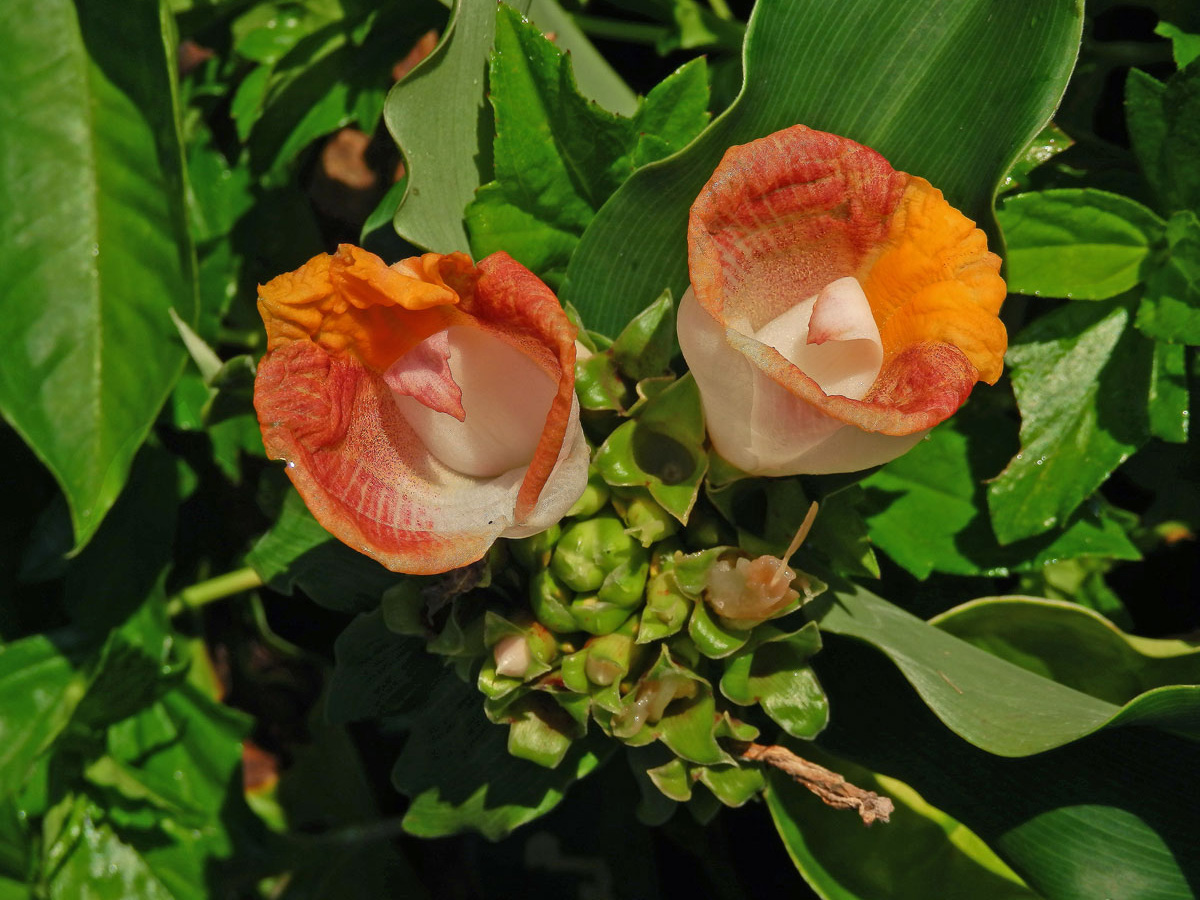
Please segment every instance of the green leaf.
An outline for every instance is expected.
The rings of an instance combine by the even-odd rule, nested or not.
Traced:
[[[1173,57],[1177,66],[1182,69],[1200,56],[1200,35],[1189,33],[1166,21],[1160,21],[1155,28],[1155,33],[1170,40],[1172,44]]]
[[[337,639],[334,649],[336,665],[329,684],[326,714],[331,723],[337,724],[369,718],[409,717],[420,712],[431,684],[439,679],[445,667],[443,661],[427,651],[423,639],[393,633],[386,627],[382,610],[377,609],[356,617]]]
[[[419,247],[442,253],[470,250],[461,215],[492,166],[485,141],[479,138],[492,130],[484,100],[487,55],[492,42],[496,15],[491,4],[459,1],[436,49],[391,90],[384,105],[385,124],[403,153],[408,174],[407,188],[394,219],[394,228],[402,238]]]
[[[0,320],[0,410],[55,476],[69,502],[77,548],[88,542],[123,486],[133,458],[183,366],[185,355],[167,313],[173,306],[188,323],[196,320],[195,258],[186,220],[183,167],[174,81],[175,47],[172,25],[155,4],[140,4],[118,17],[92,3],[76,5],[64,0],[35,4],[23,1],[6,5],[0,17],[0,94],[6,97],[0,117],[0,131],[20,138],[6,141],[0,151],[0,226],[13,249],[0,264],[0,294],[6,301]]]
[[[1200,221],[1194,213],[1187,211],[1174,214],[1167,225],[1167,258],[1150,276],[1137,312],[1136,325],[1146,335],[1164,341],[1194,345],[1200,344]]]
[[[494,180],[483,186],[465,214],[473,254],[478,258],[503,249],[541,276],[554,281],[565,268],[577,239],[601,205],[638,165],[664,156],[687,143],[707,124],[707,85],[701,60],[687,65],[650,92],[631,118],[620,117],[591,102],[577,91],[570,59],[511,7],[497,7],[495,47],[489,71],[490,96],[495,110]]]
[[[809,0],[759,0],[752,15],[744,48],[745,86],[735,103],[683,153],[638,172],[612,197],[589,228],[572,260],[561,292],[595,329],[612,334],[667,286],[679,297],[687,287],[686,236],[687,211],[726,149],[797,123],[847,136],[879,151],[898,169],[927,178],[970,217],[990,228],[993,189],[1023,149],[1046,123],[1065,86],[1075,58],[1082,22],[1082,4],[1019,0],[999,10],[987,0],[969,0],[939,7],[916,0],[893,1],[882,14],[875,0],[855,0],[835,6]],[[986,127],[979,122],[977,110],[989,109]],[[1007,85],[1003,98],[996,96],[996,83]]]
[[[401,577],[331,536],[313,517],[297,493],[289,490],[284,502],[280,518],[247,555],[246,561],[272,589],[290,595],[298,588],[319,604],[343,612],[359,612],[374,608],[387,588],[395,584]]]
[[[1067,744],[1112,725],[1142,725],[1156,727],[1199,740],[1200,686],[1164,686],[1141,694],[1119,707],[1037,675],[958,640],[859,587],[843,582],[804,607],[810,618],[818,622],[823,633],[839,634],[870,643],[893,661],[935,714],[954,732],[976,746],[999,756],[1026,756]]]
[[[575,75],[581,92],[612,112],[630,116],[637,108],[638,98],[605,58],[591,43],[577,24],[574,16],[566,11],[554,0],[533,0],[529,4],[528,16],[544,34],[553,34],[555,44],[571,55]]]
[[[483,711],[480,693],[447,671],[429,690],[424,712],[416,723],[392,772],[393,784],[412,800],[402,822],[406,832],[423,838],[476,830],[493,841],[505,836],[514,829],[552,810],[562,799],[570,785],[591,773],[615,747],[609,741],[577,740],[563,761],[553,770],[510,755],[507,749],[507,729],[489,722]]]
[[[669,371],[669,364],[676,348],[674,305],[669,291],[665,291],[657,300],[631,320],[618,336],[610,348],[615,362],[623,374],[635,381],[662,375]]]
[[[926,900],[935,884],[938,900],[1039,900],[1033,892],[969,828],[928,803],[912,787],[824,753],[807,744],[800,749],[801,755],[833,770],[858,787],[889,797],[896,806],[887,825],[867,830],[854,814],[832,810],[806,789],[776,770],[768,772],[767,804],[780,837],[801,874],[823,900]]]
[[[1114,704],[1124,704],[1140,694],[1166,685],[1200,683],[1200,647],[1183,640],[1152,639],[1126,634],[1102,616],[1073,603],[1024,597],[983,598],[956,607],[932,619],[931,623],[957,637],[1028,670]]]
[[[12,643],[0,645],[0,796],[9,797],[20,789],[36,761],[51,745],[68,725],[87,689],[88,675],[46,635],[35,635]]]
[[[1028,144],[1006,175],[1001,188],[1002,193],[1027,187],[1030,173],[1035,169],[1070,147],[1074,142],[1066,133],[1055,124],[1051,122]]]
[[[977,401],[964,408],[952,419],[935,428],[927,439],[862,482],[870,538],[897,563],[922,580],[935,571],[949,574],[998,576],[1037,569],[1053,561],[1087,557],[1139,560],[1141,554],[1102,503],[1091,503],[1065,521],[1062,528],[1000,547],[986,511],[988,483],[1011,456],[1016,446],[998,435],[995,413]]]
[[[1196,742],[1142,728],[1112,728],[1057,749],[1020,759],[1007,759],[979,749],[956,737],[913,692],[893,665],[871,649],[831,636],[815,662],[835,713],[819,740],[821,747],[911,785],[928,802],[970,828],[993,848],[1039,895],[1050,900],[1189,898],[1200,874],[1200,848],[1193,838],[1200,826],[1200,810],[1181,801],[1181,781],[1171,773],[1194,771],[1200,760]],[[1036,690],[1014,700],[1015,718],[1034,728],[1046,718]],[[993,690],[1008,695],[1010,686],[1004,678],[969,690],[981,700]],[[925,648],[928,659],[938,651]]]
[[[1156,342],[1148,412],[1151,434],[1164,440],[1175,443],[1186,443],[1189,431],[1189,394],[1187,374],[1187,356],[1185,348],[1181,345]]]
[[[1069,188],[1017,195],[1006,199],[996,214],[1007,245],[1007,283],[1010,291],[1032,295],[1096,300],[1110,298],[1126,291],[1146,279],[1146,265],[1154,246],[1161,238],[1166,224],[1146,207],[1126,197],[1098,190]]]
[[[1020,451],[989,486],[988,501],[996,536],[1003,544],[1046,532],[1060,523],[1148,438],[1147,406],[1154,346],[1130,327],[1130,313],[1124,305],[1104,304],[1070,304],[1040,318],[1019,335],[1006,356],[1012,368],[1013,386],[1022,415]]]
[[[1126,109],[1132,145],[1146,178],[1159,197],[1162,209],[1169,212],[1200,208],[1200,170],[1194,162],[1200,155],[1200,62],[1194,61],[1172,76],[1164,85],[1139,70],[1130,70],[1126,88]]]
[[[734,655],[729,661],[720,682],[721,691],[728,699],[740,705],[759,704],[771,719],[793,737],[807,739],[815,737],[827,724],[829,716],[828,702],[814,673],[807,662],[821,647],[819,633],[812,622],[792,634],[778,633],[757,642],[752,648]]]

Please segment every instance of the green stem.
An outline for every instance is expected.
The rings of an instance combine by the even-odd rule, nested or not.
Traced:
[[[191,586],[182,590],[168,601],[168,614],[172,616],[178,615],[186,609],[197,609],[206,605],[255,588],[263,584],[262,580],[254,569],[246,567],[207,580]]]
[[[574,17],[576,23],[588,36],[649,45],[655,45],[669,33],[669,29],[663,26],[585,15],[577,13]]]

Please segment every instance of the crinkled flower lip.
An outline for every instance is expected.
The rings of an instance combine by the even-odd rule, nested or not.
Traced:
[[[343,244],[334,256],[322,255],[260,288],[259,306],[268,332],[268,351],[259,368],[254,399],[269,457],[287,460],[289,475],[317,520],[336,537],[394,570],[417,574],[444,572],[479,559],[498,536],[518,537],[545,529],[561,517],[585,487],[588,451],[579,423],[574,387],[575,331],[552,292],[530,272],[501,252],[474,266],[464,254],[428,254],[389,266],[368,251]]]
[[[997,313],[1006,293],[998,257],[988,251],[984,234],[925,180],[894,170],[878,153],[848,139],[798,125],[729,151],[691,208],[688,237],[691,289],[680,305],[679,340],[701,390],[712,443],[723,456],[749,472],[772,475],[850,471],[885,462],[910,448],[928,429],[957,411],[979,379],[993,384],[1000,375],[1007,337]]]

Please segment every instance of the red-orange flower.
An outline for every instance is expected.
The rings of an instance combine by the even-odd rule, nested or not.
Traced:
[[[987,250],[985,235],[925,180],[893,169],[879,154],[848,139],[798,125],[745,145],[731,147],[692,207],[688,233],[691,288],[680,304],[679,341],[701,391],[710,438],[718,452],[743,470],[766,475],[852,471],[888,461],[909,449],[933,426],[957,411],[979,379],[993,384],[1001,372],[1007,337],[997,313],[1006,293],[998,258]]]
[[[322,255],[260,288],[259,308],[267,330],[269,348],[258,370],[254,400],[269,457],[287,460],[287,472],[317,520],[336,537],[394,570],[417,574],[441,573],[480,559],[498,536],[517,537],[542,531],[558,520],[582,493],[587,478],[588,448],[580,426],[574,389],[575,331],[552,292],[536,276],[501,252],[473,266],[466,254],[427,254],[388,266],[374,254],[343,244],[333,256]]]

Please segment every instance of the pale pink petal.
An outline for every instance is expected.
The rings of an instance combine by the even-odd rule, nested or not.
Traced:
[[[391,365],[382,376],[395,395],[411,398],[429,410],[449,415],[461,422],[467,417],[462,402],[462,390],[456,382],[449,363],[451,354],[447,329],[431,335]]]

